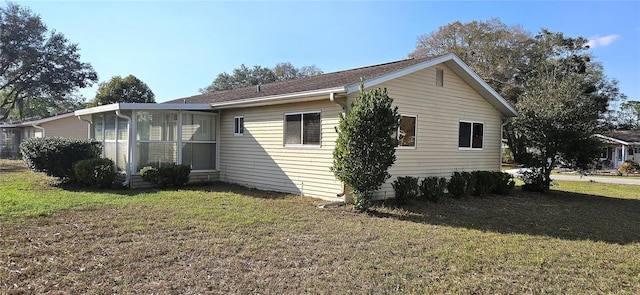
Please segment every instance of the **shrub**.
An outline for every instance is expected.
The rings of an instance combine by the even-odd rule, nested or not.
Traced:
[[[407,200],[417,198],[419,191],[418,178],[407,176],[405,177],[399,177],[391,184],[395,192],[395,199],[398,204],[404,204]]]
[[[512,175],[508,173],[504,172],[492,172],[494,175],[494,179],[496,182],[491,192],[496,194],[505,195],[509,193],[515,186],[515,182]]]
[[[545,179],[545,175],[542,171],[542,168],[531,168],[531,170],[525,171],[522,175],[522,179],[524,183],[523,190],[537,192],[541,192],[543,193],[548,191],[549,187],[548,180]]]
[[[490,171],[472,171],[471,174],[475,180],[472,187],[469,189],[472,191],[472,195],[477,197],[481,197],[486,195],[491,192],[494,188],[497,182],[494,177],[494,174]]]
[[[337,132],[336,146],[333,152],[333,164],[331,170],[339,180],[351,187],[354,198],[354,209],[360,212],[367,210],[371,204],[373,194],[390,176],[388,169],[396,160],[395,148],[398,144],[396,137],[391,135],[396,132],[400,118],[397,107],[392,106],[393,99],[388,96],[386,89],[375,89],[365,92],[363,80],[360,87],[360,96],[356,98],[349,112],[345,115],[341,114]]]
[[[159,186],[168,187],[177,187],[182,186],[188,183],[189,179],[189,175],[191,170],[190,165],[184,164],[179,165],[173,164],[168,165],[164,165],[159,167],[154,167],[148,166],[144,167],[140,170],[140,174],[144,180],[151,183]]]
[[[619,166],[618,171],[619,173],[628,175],[631,173],[635,173],[640,171],[640,166],[639,164],[635,162],[630,160],[627,160]]]
[[[72,167],[76,181],[81,184],[92,187],[110,187],[114,182],[116,175],[114,162],[112,160],[104,158],[94,158],[92,159],[82,160],[74,163]]]
[[[443,197],[444,197],[445,191],[447,187],[447,182],[446,178],[438,177],[428,177],[423,179],[420,185],[420,191],[423,197],[433,202],[436,202]]]
[[[467,172],[454,172],[451,177],[447,185],[447,189],[451,195],[455,198],[461,198],[470,195],[471,191],[475,184],[475,180],[472,174]]]
[[[50,176],[73,181],[74,176],[72,166],[77,161],[99,157],[101,153],[101,143],[95,140],[57,137],[47,137],[43,138],[31,138],[24,141],[20,144],[20,151],[22,154],[23,160],[29,169],[38,172],[44,172]]]

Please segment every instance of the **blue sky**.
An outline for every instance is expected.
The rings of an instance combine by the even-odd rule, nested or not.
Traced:
[[[134,1],[17,1],[40,15],[49,28],[63,33],[70,41],[79,45],[82,60],[92,64],[102,82],[116,75],[134,75],[149,85],[159,102],[198,94],[198,90],[210,84],[219,73],[231,71],[242,64],[273,67],[280,62],[289,62],[298,67],[315,64],[325,72],[329,72],[404,59],[413,50],[418,36],[455,21],[487,20],[494,17],[509,25],[519,25],[534,33],[544,28],[573,37],[581,36],[593,40],[592,53],[597,61],[603,64],[607,76],[619,80],[621,90],[631,99],[640,101],[640,1],[569,1],[565,2],[479,1],[443,2],[431,1],[409,2],[366,2],[362,1],[344,2],[304,1],[300,2]],[[80,91],[88,100],[95,95],[97,85]]]

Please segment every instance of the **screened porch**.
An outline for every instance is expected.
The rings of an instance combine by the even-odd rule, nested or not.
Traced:
[[[174,105],[152,104],[116,104],[77,111],[76,115],[82,120],[89,122],[89,136],[103,143],[102,156],[111,159],[115,162],[118,172],[128,176],[137,175],[142,168],[148,166],[158,167],[169,164],[187,164],[191,166],[192,173],[217,171],[218,139],[218,115],[208,110],[210,105]]]

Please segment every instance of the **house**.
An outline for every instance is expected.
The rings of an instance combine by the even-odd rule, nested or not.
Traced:
[[[600,139],[605,145],[602,149],[600,159],[603,169],[616,169],[627,160],[630,160],[640,164],[640,131],[634,130],[614,130],[605,135],[599,134],[593,135]]]
[[[44,118],[33,119],[15,123],[0,124],[0,158],[15,158],[19,156],[19,146],[22,141],[29,138],[40,137],[53,137],[57,136],[81,138],[87,138],[87,134],[89,126],[87,122],[81,122],[73,112]]]
[[[392,181],[398,176],[450,176],[453,171],[491,170],[499,172],[501,159],[501,134],[504,118],[517,116],[516,110],[454,54],[433,57],[410,59],[298,79],[187,97],[160,104],[113,104],[76,111],[75,115],[92,124],[90,136],[104,142],[104,155],[115,160],[119,170],[127,175],[125,185],[133,186],[140,185],[138,172],[145,166],[167,163],[185,163],[192,166],[191,180],[219,180],[257,188],[311,196],[329,200],[338,200],[344,186],[330,170],[340,114],[349,111],[349,107],[358,95],[361,77],[365,78],[364,89],[387,88],[401,114],[400,134],[404,135],[396,151],[397,161],[390,169],[392,176],[377,193],[379,198],[393,197]]]

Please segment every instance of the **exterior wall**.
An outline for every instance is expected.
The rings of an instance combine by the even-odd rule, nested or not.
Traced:
[[[88,123],[80,120],[75,116],[68,117],[43,123],[38,126],[45,128],[45,137],[68,137],[86,139],[88,138]]]
[[[329,96],[318,101],[238,109],[221,110],[220,123],[220,180],[265,190],[272,190],[304,195],[336,201],[336,195],[342,192],[341,184],[329,169],[332,165],[333,153],[337,136],[334,127],[337,126],[342,109],[337,105],[329,101]],[[285,113],[321,111],[321,144],[320,148],[306,147],[284,147],[284,123]],[[244,136],[234,136],[234,116],[244,116]]]
[[[415,149],[396,149],[397,160],[390,169],[391,177],[377,194],[378,198],[389,198],[395,196],[391,184],[398,176],[410,176],[423,178],[430,176],[448,177],[455,171],[466,171],[481,170],[500,171],[500,139],[502,114],[490,104],[448,68],[442,64],[436,67],[444,70],[444,87],[436,86],[436,68],[432,67],[399,78],[374,87],[387,88],[389,96],[394,99],[394,103],[398,108],[400,114],[417,115],[417,141]],[[484,122],[484,141],[482,150],[459,150],[458,145],[459,121]],[[349,104],[357,97],[357,93],[349,96]]]

